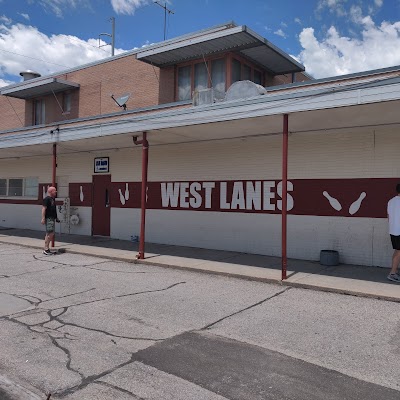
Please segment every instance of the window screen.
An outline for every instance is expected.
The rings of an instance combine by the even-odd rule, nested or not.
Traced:
[[[23,179],[9,179],[9,185],[8,196],[22,196],[23,194]]]

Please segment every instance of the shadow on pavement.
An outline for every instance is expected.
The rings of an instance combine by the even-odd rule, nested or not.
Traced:
[[[182,246],[150,243],[146,243],[146,252],[166,256],[181,257],[206,261],[213,261],[225,263],[229,263],[234,268],[235,265],[242,266],[250,266],[280,270],[281,268],[281,258],[279,257],[252,254],[228,251],[207,249]],[[386,268],[342,264],[332,267],[320,266],[319,261],[288,259],[288,275],[292,276],[298,273],[315,274],[326,276],[360,280],[381,283],[390,283],[386,278],[389,270]],[[67,243],[113,249],[118,250],[131,251],[135,256],[138,251],[138,243],[124,240],[112,239],[105,237],[100,237],[66,234],[56,234],[56,241]],[[39,231],[9,228],[0,228],[0,236],[11,236],[40,239],[44,239],[44,232]]]

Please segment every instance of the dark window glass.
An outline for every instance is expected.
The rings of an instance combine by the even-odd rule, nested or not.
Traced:
[[[254,70],[254,81],[257,85],[258,84],[262,85],[262,73],[260,71],[256,70]]]
[[[65,113],[69,113],[71,110],[71,101],[72,97],[71,93],[64,93],[63,98],[63,112]]]
[[[241,80],[241,64],[238,60],[234,59],[232,59],[232,67],[231,72],[232,70],[231,78],[232,84],[237,81]]]
[[[218,59],[211,62],[211,76],[212,86],[214,89],[214,96],[217,98],[223,98],[225,94],[226,83],[225,60],[223,59]]]
[[[0,196],[6,196],[7,194],[7,180],[5,179],[0,179]]]
[[[251,68],[247,65],[243,64],[242,79],[243,80],[251,80]]]
[[[205,63],[199,63],[194,65],[194,90],[199,90],[206,89],[208,86],[208,79],[207,68]]]
[[[22,196],[23,194],[23,179],[9,179],[9,185],[8,196]]]
[[[35,101],[34,102],[34,125],[38,125],[45,124],[45,104],[44,100],[37,100]]]

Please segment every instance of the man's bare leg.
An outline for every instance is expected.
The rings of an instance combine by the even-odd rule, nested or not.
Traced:
[[[54,232],[52,233],[46,233],[45,240],[45,248],[43,249],[48,250],[49,250],[49,246],[51,241],[54,236]]]
[[[400,250],[394,250],[394,252],[392,258],[392,263],[391,274],[396,274],[398,270],[398,268],[400,261]]]

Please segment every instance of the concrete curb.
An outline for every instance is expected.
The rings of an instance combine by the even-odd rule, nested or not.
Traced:
[[[382,294],[366,293],[361,291],[345,289],[338,287],[328,287],[316,284],[303,283],[296,281],[287,280],[283,281],[275,278],[255,275],[251,276],[244,273],[222,271],[198,266],[185,266],[166,263],[162,263],[148,259],[142,260],[136,259],[136,255],[132,251],[132,258],[105,254],[97,254],[90,251],[71,249],[66,248],[65,251],[67,253],[83,255],[111,260],[143,265],[150,265],[165,268],[169,268],[183,270],[200,273],[205,273],[240,279],[254,281],[262,282],[298,288],[353,296],[381,300],[400,303],[400,297],[387,296]],[[38,249],[42,249],[41,245],[18,243],[0,236],[0,243],[3,243]],[[58,248],[63,248],[66,246],[80,246],[75,244],[63,243]],[[250,267],[256,271],[258,269],[266,271],[266,268],[256,267]],[[95,248],[93,245],[91,249]]]
[[[12,381],[5,377],[0,375],[0,398],[3,400],[44,400],[48,396],[44,395],[40,396],[24,387]]]

